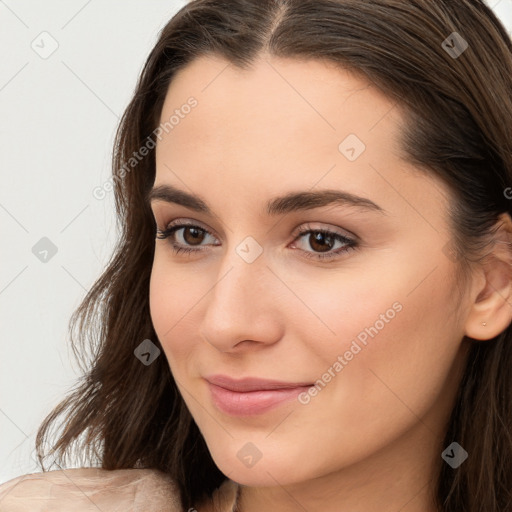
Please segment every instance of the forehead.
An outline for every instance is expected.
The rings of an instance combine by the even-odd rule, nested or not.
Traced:
[[[255,116],[266,123],[276,120],[282,123],[286,121],[310,120],[314,128],[327,133],[347,129],[365,131],[373,128],[385,116],[393,110],[395,115],[399,117],[399,109],[395,102],[385,96],[372,82],[361,75],[325,60],[309,59],[285,59],[262,55],[246,69],[242,69],[218,56],[209,55],[197,58],[176,73],[169,87],[161,114],[161,122],[165,122],[174,111],[180,108],[192,94],[197,98],[202,116],[234,123],[250,116]]]
[[[247,189],[268,197],[291,190],[310,188],[337,188],[371,198],[382,205],[381,197],[385,197],[405,214],[410,213],[410,201],[416,201],[421,193],[430,200],[432,216],[439,212],[441,183],[432,189],[432,178],[415,171],[403,158],[399,142],[404,119],[401,107],[385,95],[370,81],[352,72],[326,61],[286,59],[262,56],[247,69],[240,69],[220,57],[204,56],[194,60],[176,74],[168,90],[161,114],[161,123],[165,123],[174,115],[176,122],[156,145],[156,184],[169,183],[183,185],[195,191],[203,190],[205,184],[220,183],[219,187],[211,187],[211,193],[217,197],[248,195]],[[198,104],[192,109],[182,109],[192,96]],[[397,204],[400,195],[404,200]]]
[[[356,150],[360,152],[364,146],[365,156],[378,152],[381,159],[383,151],[398,156],[397,134],[401,121],[400,110],[396,104],[381,93],[373,83],[347,70],[326,61],[275,58],[263,55],[247,69],[241,69],[219,57],[205,56],[195,59],[176,74],[167,92],[160,119],[162,126],[172,118],[172,128],[157,145],[157,160],[165,159],[181,160],[180,156],[198,159],[208,154],[209,162],[221,158],[226,165],[231,157],[245,155],[247,159],[270,154],[278,167],[284,157],[291,165],[295,159],[316,166],[320,154],[328,154],[331,160],[340,156],[339,144],[352,134],[350,140],[358,143]],[[189,113],[176,116],[192,96],[198,103]]]

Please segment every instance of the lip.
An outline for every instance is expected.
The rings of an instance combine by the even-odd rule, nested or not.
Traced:
[[[250,416],[266,412],[294,399],[314,384],[306,383],[293,383],[249,377],[237,381],[226,376],[217,375],[205,378],[208,384],[214,404],[218,409],[227,414],[238,416]]]
[[[210,375],[212,376],[203,377],[212,384],[232,391],[243,392],[269,390],[286,389],[310,386],[314,384],[310,382],[290,382],[252,377],[247,377],[240,379],[234,379],[225,375]]]

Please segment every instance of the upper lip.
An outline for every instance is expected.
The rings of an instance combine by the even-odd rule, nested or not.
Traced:
[[[298,387],[311,386],[313,383],[301,382],[287,382],[275,380],[256,378],[258,377],[248,377],[240,379],[234,379],[225,375],[213,375],[203,378],[212,384],[232,391],[243,392],[262,390],[289,389]]]

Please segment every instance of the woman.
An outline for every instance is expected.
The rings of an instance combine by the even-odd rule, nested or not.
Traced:
[[[73,317],[81,341],[98,342],[95,361],[79,387],[43,422],[36,440],[40,462],[51,456],[64,462],[75,445],[102,469],[80,468],[18,477],[0,488],[0,505],[6,510],[38,510],[51,495],[55,508],[71,501],[75,510],[208,510],[250,512],[294,510],[408,512],[505,511],[512,505],[512,384],[507,370],[512,363],[511,311],[512,85],[512,44],[502,24],[481,0],[194,0],[167,24],[149,57],[118,131],[112,177],[123,235],[111,262]],[[42,449],[52,424],[66,411],[65,429],[49,451]]]

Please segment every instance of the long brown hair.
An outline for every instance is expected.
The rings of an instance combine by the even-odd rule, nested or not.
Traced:
[[[219,55],[239,68],[248,68],[262,51],[278,57],[324,59],[362,74],[402,107],[407,114],[401,142],[405,157],[424,172],[433,172],[448,184],[455,200],[450,205],[454,252],[463,283],[470,265],[480,261],[482,250],[492,237],[499,214],[511,212],[511,203],[504,192],[512,182],[512,45],[506,29],[482,0],[193,0],[180,10],[163,29],[141,73],[133,98],[125,111],[117,133],[113,159],[113,183],[120,235],[112,259],[70,320],[70,338],[77,359],[85,359],[87,343],[93,359],[84,363],[84,376],[40,426],[35,446],[42,469],[47,457],[63,463],[76,445],[81,456],[105,469],[154,468],[171,475],[179,486],[183,508],[188,509],[227,479],[213,462],[204,440],[177,389],[165,356],[146,366],[134,356],[134,349],[147,338],[162,349],[152,325],[149,307],[149,283],[154,252],[156,225],[145,197],[155,178],[154,149],[134,165],[126,163],[155,135],[167,89],[176,72],[201,55]],[[510,327],[490,341],[473,343],[445,437],[445,447],[456,441],[469,453],[469,458],[455,470],[443,462],[435,489],[440,512],[500,512],[512,509],[512,382],[512,332]],[[47,453],[42,449],[57,418],[65,412],[64,428]],[[454,37],[462,37],[469,45],[459,56],[447,50],[457,47]]]

